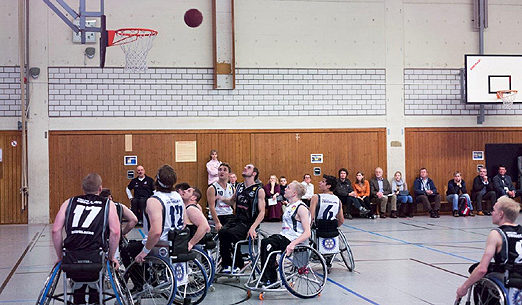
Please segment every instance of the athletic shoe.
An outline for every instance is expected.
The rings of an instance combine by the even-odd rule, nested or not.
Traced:
[[[453,210],[453,216],[455,217],[459,217],[459,214],[457,210]]]
[[[474,217],[475,215],[474,211],[472,209],[469,214],[469,216]]]
[[[478,211],[477,214],[479,216],[484,216],[485,214],[484,215],[483,211]]]
[[[488,212],[484,212],[484,215],[489,216],[491,216],[491,212],[487,211]]]
[[[384,212],[383,214],[381,211],[380,218],[384,218],[382,219],[386,218],[386,216]]]
[[[360,211],[360,215],[361,217],[365,217],[369,212],[370,214],[370,210],[367,209],[363,207],[361,207]]]
[[[222,268],[221,272],[224,273],[231,273],[232,271],[232,270],[231,266],[224,266],[226,267]]]

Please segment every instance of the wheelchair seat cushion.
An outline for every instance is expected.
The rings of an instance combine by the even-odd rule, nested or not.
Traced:
[[[190,261],[196,259],[197,253],[193,251],[188,252],[190,253],[177,254],[172,256],[171,258],[173,263],[184,262]]]
[[[337,226],[337,220],[328,220],[316,219],[315,221],[316,233],[317,237],[328,238],[338,237],[339,233]]]

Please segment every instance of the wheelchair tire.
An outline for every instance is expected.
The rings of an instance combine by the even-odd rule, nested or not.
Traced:
[[[164,260],[154,256],[147,256],[142,264],[134,262],[127,268],[123,276],[124,282],[131,292],[133,301],[139,304],[143,305],[152,304],[159,304],[170,305],[174,302],[176,287],[176,282],[171,265]]]
[[[115,295],[115,305],[133,305],[134,303],[131,292],[127,287],[125,282],[122,277],[119,270],[115,270],[110,261],[106,261],[107,266],[109,281]]]
[[[46,280],[44,286],[40,292],[37,300],[36,305],[46,305],[50,304],[50,303],[53,298],[59,279],[61,275],[61,262],[57,262],[54,266],[51,271]]]
[[[475,305],[508,305],[506,299],[507,293],[505,289],[502,285],[499,280],[486,276],[478,281],[473,285],[473,300]]]
[[[205,269],[207,277],[208,286],[210,287],[212,284],[214,280],[216,269],[215,264],[213,259],[207,252],[207,251],[202,249],[198,246],[197,246],[193,248],[193,249],[197,254],[196,258]]]
[[[312,298],[320,294],[326,285],[327,277],[327,265],[322,255],[317,251],[311,247],[307,246],[297,246],[289,257],[285,252],[281,255],[279,263],[279,271],[282,282],[289,292],[300,298]]]
[[[339,237],[339,243],[340,241],[339,249],[342,259],[344,263],[350,272],[353,272],[355,268],[355,264],[353,254],[348,243],[344,233],[340,232]]]
[[[205,269],[201,263],[196,259],[187,262],[188,268],[192,271],[188,275],[188,280],[186,284],[178,284],[175,296],[175,304],[184,304],[184,300],[187,298],[190,298],[190,304],[198,304],[203,301],[206,296],[207,291],[209,286],[207,277]]]

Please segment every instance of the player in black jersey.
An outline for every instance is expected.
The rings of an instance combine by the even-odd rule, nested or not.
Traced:
[[[118,268],[118,262],[115,256],[120,237],[120,224],[114,203],[107,198],[98,196],[102,189],[102,179],[98,174],[92,173],[83,178],[82,187],[85,195],[70,198],[63,202],[55,218],[52,230],[52,237],[55,250],[59,261],[66,263],[73,263],[75,259],[101,263],[100,258],[100,248],[108,252],[108,257]],[[74,304],[85,304],[85,293],[86,285],[73,292]],[[93,289],[89,291],[89,300],[98,300],[98,292]],[[62,230],[65,226],[66,237],[63,241]],[[63,251],[64,247],[68,256],[63,257]],[[97,278],[98,272],[92,277]]]
[[[505,196],[499,199],[494,206],[492,214],[492,223],[500,226],[491,231],[488,236],[486,244],[486,248],[479,264],[474,269],[469,277],[457,290],[457,298],[462,298],[473,284],[486,275],[490,269],[494,269],[494,272],[505,272],[505,265],[514,266],[514,271],[512,275],[522,277],[522,226],[515,223],[520,210],[520,204]],[[490,267],[490,263],[493,258],[495,262]]]
[[[223,198],[219,196],[215,198],[235,207],[235,216],[227,222],[219,232],[218,236],[220,243],[220,253],[222,260],[223,272],[232,272],[232,253],[235,243],[248,237],[255,238],[257,237],[256,229],[264,218],[265,212],[265,193],[261,184],[254,182],[258,179],[259,171],[253,164],[249,164],[244,167],[242,174],[244,181],[237,186],[235,193],[231,198]],[[241,258],[240,253],[236,253],[236,263],[235,270],[243,268],[244,263]]]
[[[125,235],[133,229],[138,222],[137,216],[128,208],[124,204],[117,202],[115,202],[111,194],[111,190],[107,188],[103,188],[99,196],[108,198],[114,202],[116,209],[117,214],[121,225],[121,238],[123,239]]]

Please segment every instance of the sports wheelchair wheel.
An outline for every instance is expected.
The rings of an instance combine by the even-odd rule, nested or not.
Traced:
[[[132,299],[138,304],[162,304],[169,305],[173,303],[176,289],[176,282],[172,268],[167,262],[157,257],[151,256],[147,256],[142,264],[134,262],[128,267],[123,276],[124,282],[132,294]]]
[[[122,277],[119,270],[114,269],[110,261],[106,261],[107,266],[108,274],[110,284],[115,294],[115,298],[116,300],[115,304],[120,305],[132,305],[134,304],[131,292],[127,287],[125,282]]]
[[[54,293],[58,284],[61,274],[61,262],[57,262],[54,266],[46,280],[44,286],[40,292],[37,300],[36,305],[48,305],[54,297]]]
[[[287,255],[286,252],[280,257],[279,267],[280,277],[284,286],[286,287],[289,292],[298,297],[303,298],[311,298],[317,296],[325,287],[327,279],[327,266],[323,257],[320,253],[311,247],[307,246],[297,246],[291,255]]]
[[[350,272],[353,272],[355,268],[355,264],[352,251],[351,250],[346,238],[343,232],[340,231],[339,238],[339,250],[343,261],[346,266]]]
[[[208,286],[207,277],[205,269],[197,259],[196,259],[185,262],[187,263],[187,270],[186,270],[188,278],[186,283],[181,283],[179,276],[178,263],[174,263],[174,270],[176,274],[176,279],[178,283],[175,298],[175,302],[179,304],[184,304],[184,301],[187,297],[191,300],[190,304],[199,304],[205,297],[207,292]],[[183,277],[182,273],[180,277]]]
[[[486,276],[474,284],[472,293],[473,299],[475,305],[507,305],[506,298],[507,294],[503,287],[500,283],[497,283],[496,279],[493,279]]]
[[[202,249],[199,245],[196,245],[192,250],[197,253],[196,260],[204,267],[207,277],[207,282],[209,287],[211,286],[214,280],[214,278],[216,270],[214,261],[212,257],[208,254],[206,250]]]

